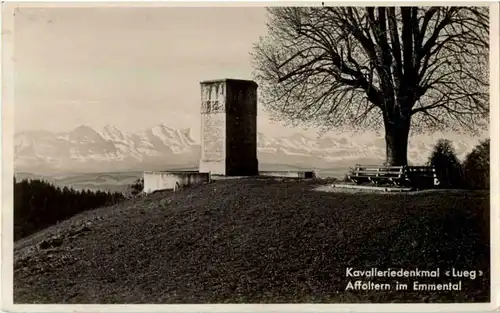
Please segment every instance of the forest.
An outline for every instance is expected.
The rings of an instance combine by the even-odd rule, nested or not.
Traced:
[[[25,179],[17,182],[14,177],[14,241],[18,240],[84,211],[108,205],[114,204],[124,199],[124,195],[120,193],[115,193],[100,191],[81,190],[65,187],[62,188],[45,181],[36,179]]]

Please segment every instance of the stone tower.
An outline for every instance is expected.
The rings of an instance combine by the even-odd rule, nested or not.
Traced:
[[[201,82],[201,157],[199,167],[199,172],[210,172],[217,175],[234,176],[247,176],[258,175],[257,144],[257,85],[254,81],[230,79],[222,79]]]

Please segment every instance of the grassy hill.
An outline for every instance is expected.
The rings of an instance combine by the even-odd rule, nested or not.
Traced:
[[[489,211],[489,192],[447,191],[400,194],[365,193],[361,194],[321,192],[314,190],[315,185],[326,182],[318,180],[300,181],[251,178],[240,180],[223,180],[182,190],[178,192],[159,192],[146,197],[83,213],[15,243],[14,303],[141,303],[344,302],[489,302],[489,255],[488,220],[483,217]],[[398,282],[408,282],[410,291],[345,291],[348,281],[364,280],[344,277],[348,266],[360,270],[396,268],[432,270],[439,267],[442,272],[450,268],[483,270],[484,275],[473,280],[462,278],[462,290],[450,292],[411,291],[411,278],[398,278]],[[458,282],[457,278],[442,277],[416,279],[421,282]],[[394,283],[396,279],[378,278],[365,281]]]

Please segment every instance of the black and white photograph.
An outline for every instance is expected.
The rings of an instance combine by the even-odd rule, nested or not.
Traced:
[[[114,2],[72,3],[68,2],[22,3],[2,3],[2,114],[2,217],[3,281],[8,276],[12,304],[165,304],[480,304],[493,310],[499,275],[494,261],[498,248],[498,104],[498,34],[498,4],[490,3],[379,3],[275,2],[124,3]]]

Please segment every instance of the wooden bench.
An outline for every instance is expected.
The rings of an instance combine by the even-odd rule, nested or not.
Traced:
[[[435,173],[435,169],[433,167],[423,166],[391,166],[369,165],[357,165],[352,168],[348,178],[356,184],[371,183],[377,185],[387,183],[395,185],[399,187],[412,187],[418,189],[434,188],[438,184]]]
[[[383,166],[361,165],[357,165],[351,169],[351,173],[347,177],[356,184],[360,184],[369,182],[376,185],[380,185],[384,183],[389,183],[398,186],[404,186],[406,181],[405,170],[405,166]]]

